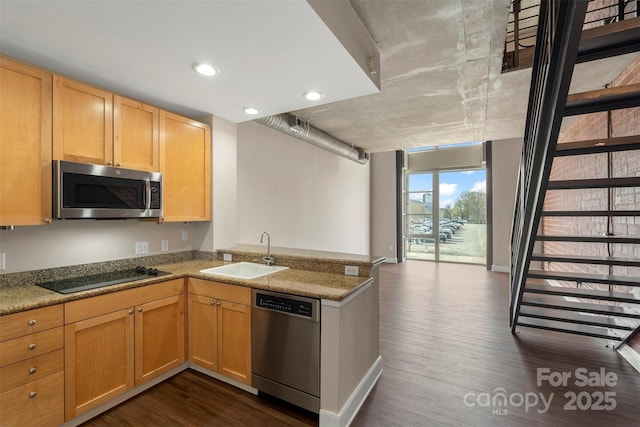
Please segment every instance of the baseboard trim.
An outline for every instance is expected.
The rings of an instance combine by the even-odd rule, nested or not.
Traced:
[[[258,394],[258,389],[246,384],[240,382],[204,368],[191,362],[187,362],[187,367],[211,377],[226,383],[250,393],[256,395]]]
[[[640,373],[640,354],[636,352],[633,348],[626,344],[624,344],[616,351],[624,358]]]
[[[342,408],[338,414],[326,410],[320,409],[319,414],[319,427],[346,427],[350,425],[364,402],[379,379],[383,371],[382,362],[382,357],[378,356],[377,360],[373,364],[367,373],[360,382]]]
[[[510,268],[509,266],[505,266],[493,265],[491,266],[491,270],[492,272],[505,273],[510,273]]]

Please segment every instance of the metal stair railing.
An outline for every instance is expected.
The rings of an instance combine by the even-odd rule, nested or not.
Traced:
[[[588,2],[584,0],[546,0],[541,3],[537,36],[523,146],[518,177],[511,241],[510,302],[510,327],[514,334],[520,309],[526,279],[534,246],[553,158],[576,59]]]

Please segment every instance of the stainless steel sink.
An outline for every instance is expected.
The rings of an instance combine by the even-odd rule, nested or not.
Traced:
[[[247,262],[239,262],[237,263],[200,270],[200,273],[202,273],[214,276],[222,276],[243,279],[253,279],[271,274],[288,269],[290,267],[282,266],[269,266],[262,264]]]

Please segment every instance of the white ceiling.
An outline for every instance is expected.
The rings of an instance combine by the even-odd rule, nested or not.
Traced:
[[[523,137],[531,70],[500,74],[510,0],[349,0],[380,52],[381,91],[334,34],[335,28],[317,15],[317,3],[337,9],[348,0],[206,0],[142,1],[0,0],[0,52],[53,71],[193,117],[211,114],[236,122],[251,120],[241,110],[250,104],[262,109],[262,116],[291,111],[337,138],[371,152],[394,150],[403,148]],[[581,90],[596,89],[613,79],[632,57],[627,57],[614,66],[593,64],[578,73]],[[220,76],[208,79],[194,74],[190,67],[197,61],[209,61],[221,70]],[[318,89],[327,94],[320,104],[310,105],[300,94],[309,89]]]

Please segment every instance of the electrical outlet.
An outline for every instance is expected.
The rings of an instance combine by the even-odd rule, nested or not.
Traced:
[[[149,253],[149,242],[144,241],[146,242],[136,242],[135,251],[135,255],[145,254]]]
[[[188,230],[182,230],[182,232],[181,237],[183,241],[189,240],[188,239]]]
[[[163,251],[165,252],[169,250],[169,241],[167,240],[162,240],[161,243],[161,251]]]
[[[0,252],[0,270],[5,270],[6,268],[6,253],[2,252],[1,254]]]
[[[223,256],[223,261],[231,262],[232,260],[232,254],[224,253]]]
[[[345,266],[345,275],[358,276],[359,272],[359,267],[357,266]]]

